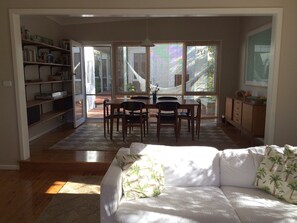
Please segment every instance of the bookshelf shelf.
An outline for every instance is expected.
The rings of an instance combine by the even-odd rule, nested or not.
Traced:
[[[71,50],[52,45],[25,39],[22,39],[23,55],[23,60],[26,92],[28,127],[34,126],[64,115],[69,112],[73,111],[73,95],[72,91],[71,68],[70,62]],[[45,93],[50,93],[57,92],[66,92],[68,95],[47,99],[35,99],[37,95],[42,95]],[[49,67],[47,68],[41,68],[42,67]]]

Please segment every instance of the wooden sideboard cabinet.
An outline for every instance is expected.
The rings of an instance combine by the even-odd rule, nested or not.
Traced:
[[[235,98],[227,97],[226,102],[225,113],[226,121],[233,125],[239,129],[253,136],[258,137],[264,137],[265,127],[266,105],[265,103],[254,101],[249,101]]]

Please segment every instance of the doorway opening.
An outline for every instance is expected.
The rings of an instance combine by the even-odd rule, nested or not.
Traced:
[[[84,47],[85,71],[85,79],[86,99],[86,103],[87,119],[95,120],[99,120],[103,118],[103,103],[104,99],[111,99],[112,87],[112,81],[111,58],[111,45],[105,45],[103,46],[88,46]]]

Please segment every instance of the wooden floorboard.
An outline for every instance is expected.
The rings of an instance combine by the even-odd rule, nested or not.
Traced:
[[[27,169],[34,170],[40,168],[44,170],[57,170],[61,169],[66,168],[70,170],[77,170],[82,169],[90,172],[93,167],[98,171],[98,167],[102,172],[106,171],[109,165],[113,159],[116,152],[112,151],[82,151],[60,150],[55,150],[49,149],[50,147],[64,138],[71,134],[76,130],[68,125],[64,125],[46,134],[35,140],[30,143],[30,149],[31,155],[30,159],[20,162],[20,166],[22,170]],[[247,147],[254,145],[255,141],[251,138],[243,134],[237,129],[230,125],[219,125],[223,130],[238,146],[242,148]],[[213,125],[214,121],[212,120],[202,120],[203,125],[211,124]],[[101,123],[95,123],[99,125],[104,125]]]

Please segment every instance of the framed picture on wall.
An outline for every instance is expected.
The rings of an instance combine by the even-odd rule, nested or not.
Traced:
[[[257,29],[252,31],[247,35],[246,50],[245,78],[245,85],[260,86],[267,87],[268,83],[269,73],[270,60],[271,40],[271,30],[272,32],[271,24],[269,24]]]

